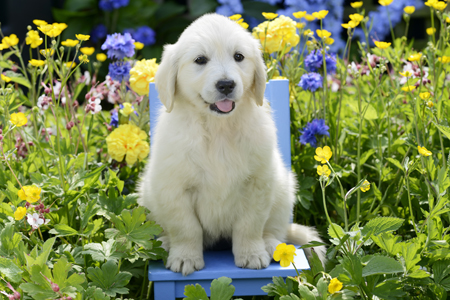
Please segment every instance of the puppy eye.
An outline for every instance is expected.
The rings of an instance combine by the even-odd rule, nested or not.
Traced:
[[[199,65],[203,65],[207,63],[207,58],[204,56],[200,56],[196,58],[194,62]]]
[[[235,53],[234,56],[235,61],[240,62],[244,60],[244,56],[243,55],[239,53]]]

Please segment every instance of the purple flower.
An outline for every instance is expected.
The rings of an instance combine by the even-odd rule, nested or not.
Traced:
[[[125,57],[131,57],[135,52],[134,40],[128,32],[123,35],[119,33],[115,33],[107,36],[106,40],[101,47],[102,50],[108,50],[107,53],[108,58],[113,58],[122,59]]]
[[[324,119],[315,119],[311,122],[308,122],[304,129],[301,131],[302,135],[300,137],[300,143],[304,145],[308,143],[313,147],[317,147],[317,136],[324,136],[324,135],[329,137],[329,126],[325,125],[325,123]]]
[[[138,28],[132,34],[132,35],[135,40],[142,43],[147,46],[152,45],[155,43],[155,31],[151,28],[147,26],[142,26]]]
[[[93,28],[90,34],[91,38],[91,40],[95,43],[102,39],[106,37],[107,33],[107,29],[105,25],[101,24],[99,24]]]
[[[312,72],[302,75],[301,79],[298,85],[304,89],[305,90],[309,90],[313,92],[314,92],[319,88],[323,86],[323,80],[321,75],[317,73]]]
[[[330,74],[335,73],[337,68],[337,63],[336,54],[334,53],[329,53],[331,54],[326,54],[325,58],[326,64],[327,73]]]
[[[129,4],[129,0],[100,0],[99,4],[99,8],[104,11],[111,11],[118,8],[126,6]]]
[[[312,72],[317,72],[317,71],[322,69],[323,61],[323,57],[322,50],[320,49],[318,50],[314,50],[309,53],[305,58],[304,62],[307,69]],[[336,69],[336,56],[335,52],[330,54],[326,53],[325,56],[326,65],[327,73],[335,73]]]
[[[114,127],[118,127],[119,123],[119,117],[118,113],[116,109],[114,109],[113,111],[112,109],[111,116],[111,120],[109,125]]]
[[[109,71],[108,75],[114,80],[121,82],[124,78],[126,80],[130,77],[129,73],[131,68],[131,66],[129,62],[123,62],[120,61],[112,63],[109,66]]]

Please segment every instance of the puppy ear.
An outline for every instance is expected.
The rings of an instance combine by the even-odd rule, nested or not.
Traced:
[[[261,106],[263,105],[265,88],[266,88],[266,79],[267,77],[266,72],[266,67],[260,50],[258,47],[257,52],[257,53],[255,57],[255,70],[253,87],[253,91],[255,99],[257,105]]]
[[[171,112],[173,108],[176,88],[176,81],[178,69],[178,62],[175,56],[175,45],[165,45],[161,61],[155,76],[155,83],[159,96],[160,100],[166,108],[167,112]]]

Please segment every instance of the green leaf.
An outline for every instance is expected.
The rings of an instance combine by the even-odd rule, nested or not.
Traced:
[[[183,299],[185,300],[207,300],[209,299],[204,289],[201,285],[197,284],[195,286],[193,285],[186,285],[184,295],[187,297]]]
[[[313,293],[309,290],[309,288],[302,284],[300,286],[299,284],[298,290],[300,294],[304,299],[309,300],[316,300],[316,298]]]
[[[442,125],[438,125],[437,123],[433,122],[435,126],[439,129],[439,131],[445,135],[449,140],[450,138],[450,127]]]
[[[77,231],[69,226],[70,225],[62,224],[56,224],[53,229],[50,230],[49,233],[54,234],[56,234],[58,237],[63,236],[70,236],[77,235],[78,233],[78,231]]]
[[[399,262],[394,259],[390,257],[382,256],[374,256],[362,270],[362,276],[364,277],[374,275],[391,274],[400,273],[404,271],[403,266]]]
[[[15,282],[17,283],[21,281],[23,272],[12,260],[8,258],[0,257],[0,273],[4,274],[10,281]]]
[[[373,293],[381,299],[393,299],[402,297],[406,295],[406,294],[403,290],[403,284],[399,281],[396,279],[388,279],[378,284],[375,288],[373,292]]]
[[[86,289],[84,299],[88,299],[103,300],[110,300],[110,297],[106,295],[105,294],[102,290],[102,289],[95,287],[90,287]]]
[[[361,283],[362,279],[362,265],[360,259],[360,258],[355,255],[351,254],[350,254],[345,257],[344,258],[342,264],[344,268],[350,275],[353,282],[358,285]]]
[[[361,109],[366,109],[366,111],[364,115],[364,119],[369,120],[373,120],[378,118],[378,115],[376,110],[371,104],[367,103],[362,103],[361,106],[362,106]],[[351,98],[347,98],[347,103],[350,107],[355,113],[359,114],[358,104],[358,100],[353,99]]]
[[[83,231],[87,225],[90,219],[91,218],[96,215],[100,208],[97,204],[97,199],[93,198],[95,199],[90,200],[87,205],[83,204],[79,206],[79,209],[81,217],[80,231]]]
[[[387,232],[398,230],[405,220],[403,219],[392,217],[378,217],[373,219],[372,219],[366,224],[362,230],[362,234],[365,236],[376,235]]]
[[[436,262],[435,262],[432,267],[433,269],[433,278],[435,282],[435,283],[439,284],[446,276],[450,274],[450,260],[441,260]]]
[[[93,260],[103,262],[106,260],[111,260],[117,262],[121,258],[125,256],[125,254],[121,252],[117,251],[116,245],[116,241],[113,239],[109,239],[108,241],[104,241],[100,244],[101,243],[90,243],[84,246],[84,250],[81,254],[90,254]]]
[[[423,270],[419,269],[415,270],[412,273],[408,274],[408,277],[415,278],[425,278],[430,277],[430,274],[427,272]]]
[[[335,238],[342,238],[345,234],[343,228],[337,224],[333,223],[329,225],[328,229],[328,233],[330,237]]]
[[[216,7],[218,6],[218,2],[213,0],[191,0],[189,1],[188,2],[188,6],[190,14],[194,17],[197,17],[206,13],[210,12],[214,12]]]
[[[401,244],[399,243],[401,239],[399,236],[395,236],[389,233],[384,233],[377,236],[372,236],[372,240],[382,249],[392,256],[396,256],[401,250]]]
[[[404,172],[405,172],[404,168],[403,167],[399,161],[393,158],[388,157],[387,159],[386,157],[386,160],[393,164],[397,167]]]
[[[417,252],[420,246],[412,242],[411,243],[403,244],[402,247],[402,254],[405,261],[406,268],[408,272],[413,269],[416,265],[421,259]]]
[[[213,280],[211,284],[211,300],[230,300],[233,295],[235,290],[234,286],[230,285],[232,281],[230,278],[226,277],[220,277],[220,278]]]
[[[371,149],[367,151],[362,154],[360,158],[360,165],[363,165],[371,155],[375,153],[376,151],[375,149]]]
[[[6,73],[5,75],[10,78],[12,82],[15,82],[24,86],[28,88],[31,88],[31,85],[29,81],[19,73],[18,73],[11,71],[7,71],[4,73]]]
[[[120,272],[116,263],[111,260],[103,264],[101,268],[95,267],[96,268],[90,267],[87,270],[87,277],[91,280],[93,285],[98,287],[102,289],[105,294],[111,297],[115,297],[117,293],[118,294],[127,294],[129,289],[125,287],[128,283],[132,276],[132,274],[128,272]]]

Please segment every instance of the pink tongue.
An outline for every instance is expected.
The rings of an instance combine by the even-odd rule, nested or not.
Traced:
[[[233,101],[229,100],[224,100],[215,103],[219,110],[223,112],[228,112],[232,110],[232,107]]]

